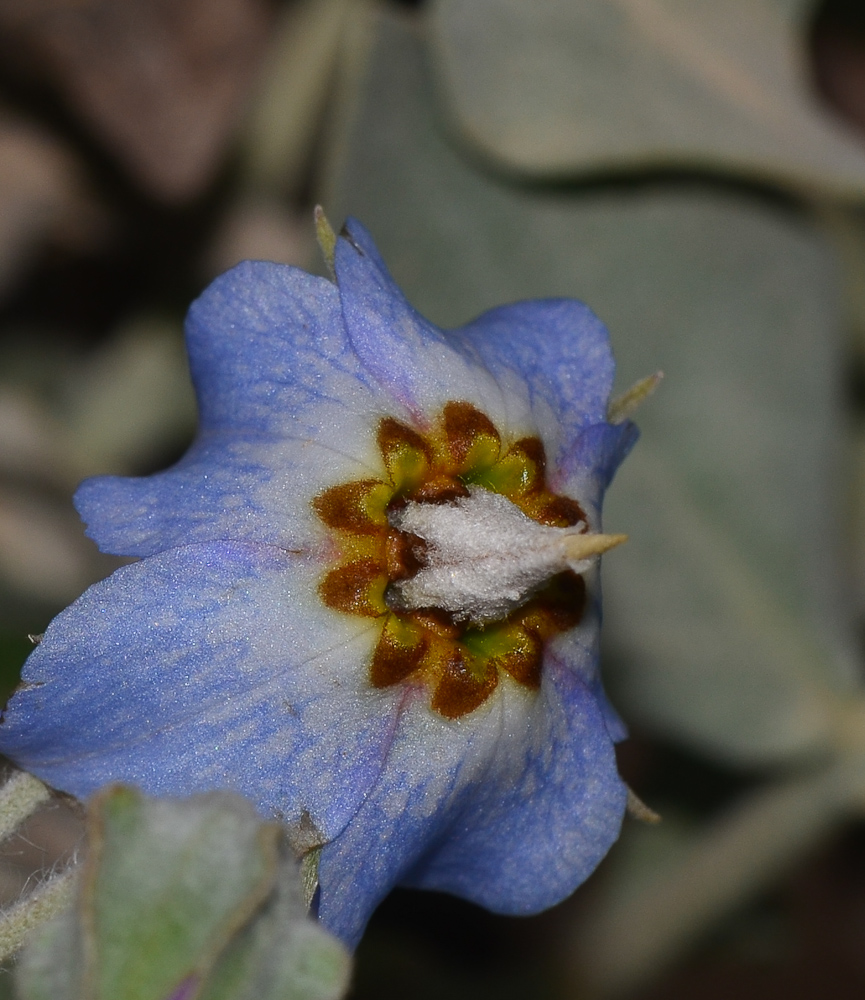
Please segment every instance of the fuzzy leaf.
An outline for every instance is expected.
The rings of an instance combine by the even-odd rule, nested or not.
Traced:
[[[94,798],[88,813],[88,849],[76,907],[46,927],[25,952],[20,965],[19,988],[22,1000],[227,1000],[292,1000],[337,1000],[346,986],[349,964],[345,949],[308,919],[296,862],[281,855],[279,826],[261,822],[248,802],[228,793],[212,793],[185,800],[147,799],[128,787],[114,786]]]
[[[810,189],[821,188],[859,198],[865,190],[865,148],[855,134],[821,107],[808,77],[803,3],[770,0],[723,0],[710,4],[655,0],[436,0],[431,14],[441,89],[463,133],[479,148],[511,169],[547,177],[614,170],[677,167],[728,170]]]
[[[349,955],[342,945],[308,918],[299,883],[297,866],[292,861],[282,864],[274,898],[258,918],[230,944],[209,977],[199,1000],[338,1000],[346,991],[350,969]]]

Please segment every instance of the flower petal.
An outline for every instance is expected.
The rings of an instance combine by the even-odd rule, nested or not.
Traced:
[[[180,463],[163,473],[141,479],[101,477],[84,482],[75,500],[90,535],[105,552],[143,556],[192,541],[243,539],[294,548],[309,544],[319,532],[308,503],[314,494],[339,481],[382,473],[374,429],[381,416],[401,412],[362,368],[345,335],[336,286],[287,266],[262,262],[244,262],[214,281],[191,307],[186,326],[191,369],[199,401],[201,428],[198,441]]]
[[[588,513],[594,512],[595,530],[600,530],[600,509],[603,496],[617,469],[636,442],[639,436],[638,428],[628,420],[616,426],[605,422],[587,427],[576,440],[567,445],[560,456],[556,468],[551,470],[550,483],[552,488],[579,498]]]
[[[338,292],[333,283],[285,265],[247,260],[216,279],[190,307],[186,321],[186,337],[192,376],[198,396],[201,424],[206,429],[229,428],[234,432],[257,432],[262,435],[298,437],[316,431],[315,404],[328,402],[351,414],[365,411],[372,382],[359,366],[343,327]]]
[[[422,425],[437,416],[447,401],[467,401],[482,409],[496,426],[508,426],[518,437],[535,431],[529,418],[528,397],[525,383],[519,380],[506,386],[500,385],[474,356],[468,356],[459,342],[451,340],[450,334],[437,328],[413,309],[391,277],[368,232],[355,220],[349,218],[336,246],[335,265],[346,329],[353,347],[364,366],[386,391],[402,404],[409,418]]]
[[[591,872],[618,836],[627,794],[617,772],[613,747],[599,704],[576,674],[556,660],[548,661],[541,691],[535,695],[506,680],[486,706],[457,723],[446,723],[415,703],[404,714],[382,776],[342,835],[322,850],[320,919],[350,946],[356,944],[372,911],[394,883],[449,891],[499,912],[515,914],[534,913],[567,897]]]
[[[576,674],[579,681],[594,697],[611,739],[615,744],[628,737],[628,731],[620,717],[609,701],[601,681],[600,662],[597,647],[601,618],[600,581],[600,567],[596,567],[585,575],[590,596],[580,627],[563,632],[554,638],[546,651],[556,677],[557,664],[565,664],[570,671]]]
[[[497,912],[523,914],[537,912],[562,900],[589,876],[618,837],[626,802],[626,790],[618,774],[613,746],[602,714],[593,694],[568,667],[548,657],[542,691],[522,720],[526,737],[498,740],[495,759],[483,782],[464,794],[459,813],[452,816],[450,835],[444,843],[409,876],[408,882],[419,887],[452,892]],[[506,731],[514,732],[505,719]]]
[[[292,823],[305,811],[328,838],[338,834],[378,777],[392,737],[399,694],[371,689],[366,670],[378,630],[367,620],[329,611],[319,600],[315,589],[321,567],[266,546],[218,543],[175,549],[123,568],[91,589],[55,620],[25,666],[23,687],[12,697],[0,727],[0,751],[53,786],[83,797],[109,781],[130,781],[150,793],[178,795],[224,787],[247,795],[265,815],[280,815]]]
[[[427,414],[438,412],[447,400],[466,400],[480,407],[498,426],[507,428],[513,437],[539,433],[547,449],[552,488],[564,489],[569,478],[594,479],[587,504],[598,498],[633,440],[634,426],[626,423],[621,431],[606,424],[606,409],[615,370],[607,329],[587,306],[570,298],[522,302],[493,309],[463,327],[448,332],[437,329],[412,308],[393,281],[368,232],[357,221],[350,219],[336,249],[336,265],[346,330],[364,366],[403,403],[415,420],[423,422]],[[604,427],[611,440],[590,444],[603,446],[600,456],[575,447],[574,442],[593,426]]]
[[[146,477],[95,477],[80,484],[74,502],[92,537],[103,551],[142,558],[186,543],[235,540],[273,545],[292,551],[307,551],[322,543],[326,534],[310,503],[317,493],[347,480],[381,476],[384,472],[380,456],[367,447],[376,434],[368,416],[353,416],[343,434],[344,444],[354,455],[321,441],[242,436],[229,431],[203,432],[180,462],[165,472]],[[355,456],[369,450],[362,460]]]
[[[449,335],[455,342],[468,346],[475,352],[481,364],[500,380],[512,381],[515,375],[527,383],[530,403],[548,450],[548,458],[554,466],[569,445],[588,427],[606,420],[606,409],[615,369],[606,327],[585,304],[571,299],[548,299],[520,302],[491,310]]]

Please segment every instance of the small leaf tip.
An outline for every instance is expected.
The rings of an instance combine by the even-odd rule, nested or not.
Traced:
[[[335,278],[335,250],[337,237],[323,210],[322,205],[316,205],[314,209],[314,218],[317,240],[323,256],[332,277]]]
[[[661,815],[656,812],[644,803],[631,788],[627,786],[627,799],[626,808],[628,815],[641,822],[653,825],[660,823],[662,819]]]
[[[664,376],[663,371],[659,371],[640,380],[619,396],[614,399],[609,403],[607,415],[608,422],[615,425],[620,424],[627,420],[646,399],[654,393]]]

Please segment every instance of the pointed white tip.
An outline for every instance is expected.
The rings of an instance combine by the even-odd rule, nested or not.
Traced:
[[[567,536],[563,539],[566,556],[570,562],[580,562],[601,554],[627,541],[628,536],[624,534],[573,534]]]

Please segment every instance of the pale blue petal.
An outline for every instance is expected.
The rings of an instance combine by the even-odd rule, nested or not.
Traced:
[[[618,836],[627,793],[617,773],[613,745],[599,704],[577,675],[558,661],[548,657],[541,692],[535,696],[505,679],[487,704],[462,720],[451,722],[434,717],[419,703],[406,708],[381,779],[340,838],[322,851],[320,919],[349,945],[356,944],[374,907],[395,883],[452,892],[503,914],[534,913],[564,899],[590,874]]]
[[[600,657],[598,653],[598,640],[602,616],[600,579],[601,567],[597,565],[584,575],[588,588],[589,597],[580,627],[564,631],[549,642],[546,653],[554,663],[566,664],[595,699],[605,723],[610,737],[615,744],[628,737],[628,732],[620,717],[610,703],[603,688],[600,669]]]
[[[375,429],[369,417],[356,417],[344,431],[340,445],[355,450],[353,456],[322,441],[251,437],[226,431],[202,432],[184,457],[169,470],[147,477],[97,477],[81,483],[74,502],[89,532],[104,551],[142,558],[169,548],[195,542],[241,540],[278,546],[293,551],[308,551],[325,542],[327,535],[310,502],[323,489],[352,480],[384,477],[385,471],[375,443]]]
[[[589,514],[594,530],[601,530],[600,508],[603,496],[619,466],[636,442],[639,436],[637,427],[628,420],[621,424],[613,425],[604,422],[587,427],[579,436],[564,447],[556,468],[552,470],[549,479],[553,490],[578,498]],[[621,531],[632,530],[633,526],[612,526],[610,530]]]
[[[615,744],[621,742],[629,737],[629,731],[621,717],[610,701],[603,686],[599,672],[594,684],[590,688],[603,717],[610,737]]]
[[[454,815],[447,839],[424,858],[406,880],[417,887],[449,891],[500,913],[526,914],[540,911],[564,899],[590,875],[618,837],[628,794],[618,774],[614,749],[602,712],[591,692],[570,669],[551,657],[546,657],[544,685],[524,719],[524,738],[499,738],[494,759],[482,781],[464,791],[459,812]],[[502,725],[502,736],[514,734],[513,723]]]
[[[570,445],[587,427],[606,421],[606,409],[615,368],[606,328],[585,304],[572,299],[549,299],[520,302],[491,310],[465,326],[448,334],[454,342],[473,352],[478,362],[503,383],[513,382],[516,375],[527,384],[531,409],[545,445],[551,469],[555,470]]]
[[[467,401],[480,408],[499,427],[507,426],[518,437],[532,432],[526,384],[518,378],[506,386],[497,382],[475,357],[468,356],[450,336],[430,323],[411,307],[389,274],[368,232],[355,220],[350,219],[337,242],[335,260],[345,326],[353,347],[366,370],[376,378],[387,394],[401,403],[408,418],[422,427],[437,417],[447,401]]]
[[[255,432],[267,436],[314,436],[319,429],[313,420],[303,418],[307,408],[329,401],[347,413],[363,412],[370,398],[362,389],[369,382],[360,368],[343,328],[337,288],[329,281],[309,275],[293,267],[258,261],[245,261],[217,278],[190,307],[186,321],[186,338],[192,377],[198,395],[201,425],[208,429],[227,428],[239,432]]]
[[[84,482],[75,500],[90,535],[104,551],[125,555],[145,556],[185,542],[242,539],[297,548],[320,541],[320,528],[308,503],[316,493],[338,482],[384,474],[374,432],[382,416],[402,414],[402,408],[382,394],[379,386],[362,368],[345,335],[336,286],[285,265],[246,261],[215,280],[191,307],[186,326],[191,369],[199,400],[201,429],[196,444],[177,465],[163,473],[141,479],[102,477]]]
[[[25,666],[22,689],[12,697],[0,727],[0,751],[56,788],[84,797],[109,781],[126,781],[156,795],[183,795],[214,788],[230,788],[250,798],[264,814],[297,822],[304,810],[327,836],[336,837],[378,777],[392,737],[398,693],[375,691],[368,683],[366,668],[379,631],[370,620],[329,611],[316,595],[320,566],[265,546],[217,543],[176,549],[123,568],[91,589],[55,620]]]

